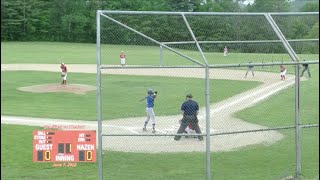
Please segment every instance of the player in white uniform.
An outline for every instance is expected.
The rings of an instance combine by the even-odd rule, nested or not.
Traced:
[[[126,63],[125,60],[126,62],[126,56],[123,51],[121,51],[120,58],[120,63],[123,67]]]
[[[281,80],[285,80],[285,76],[287,71],[287,69],[284,65],[280,65],[280,72]]]
[[[225,46],[224,49],[224,56],[227,56],[228,50],[227,46]]]

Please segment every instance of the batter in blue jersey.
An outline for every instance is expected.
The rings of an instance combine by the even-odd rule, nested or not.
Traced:
[[[144,123],[143,131],[147,131],[147,128],[146,128],[149,121],[150,119],[152,123],[152,133],[153,133],[157,132],[155,130],[156,121],[155,123],[155,114],[153,110],[154,104],[154,99],[155,99],[157,95],[157,91],[153,92],[150,88],[147,92],[148,94],[146,98],[146,111],[147,115],[146,119]]]

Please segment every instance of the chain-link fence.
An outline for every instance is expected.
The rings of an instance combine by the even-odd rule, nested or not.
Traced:
[[[295,177],[318,178],[319,158],[318,140],[319,114],[319,37],[318,33],[319,25],[318,13],[208,13],[160,12],[105,11],[97,11],[97,80],[98,90],[97,101],[98,109],[99,179],[166,179],[279,179]],[[198,111],[197,118],[191,116]]]

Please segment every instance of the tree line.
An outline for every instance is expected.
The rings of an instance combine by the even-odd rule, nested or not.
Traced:
[[[294,1],[282,0],[256,0],[251,4],[246,4],[247,0],[128,0],[35,0],[5,0],[1,2],[1,41],[48,41],[71,42],[96,43],[96,10],[115,10],[138,11],[167,11],[190,12],[287,12],[291,11],[310,12],[319,12],[319,1],[310,1],[298,0]],[[305,32],[303,28],[308,25],[302,20],[296,22],[290,32],[292,37],[308,38],[318,38],[319,22],[311,27],[309,32]],[[166,37],[162,34],[152,34],[165,39],[170,39],[170,37]],[[230,34],[229,38],[236,35]]]

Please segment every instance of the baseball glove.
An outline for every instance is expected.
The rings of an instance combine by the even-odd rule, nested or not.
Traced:
[[[61,77],[65,77],[65,74],[61,74]]]

